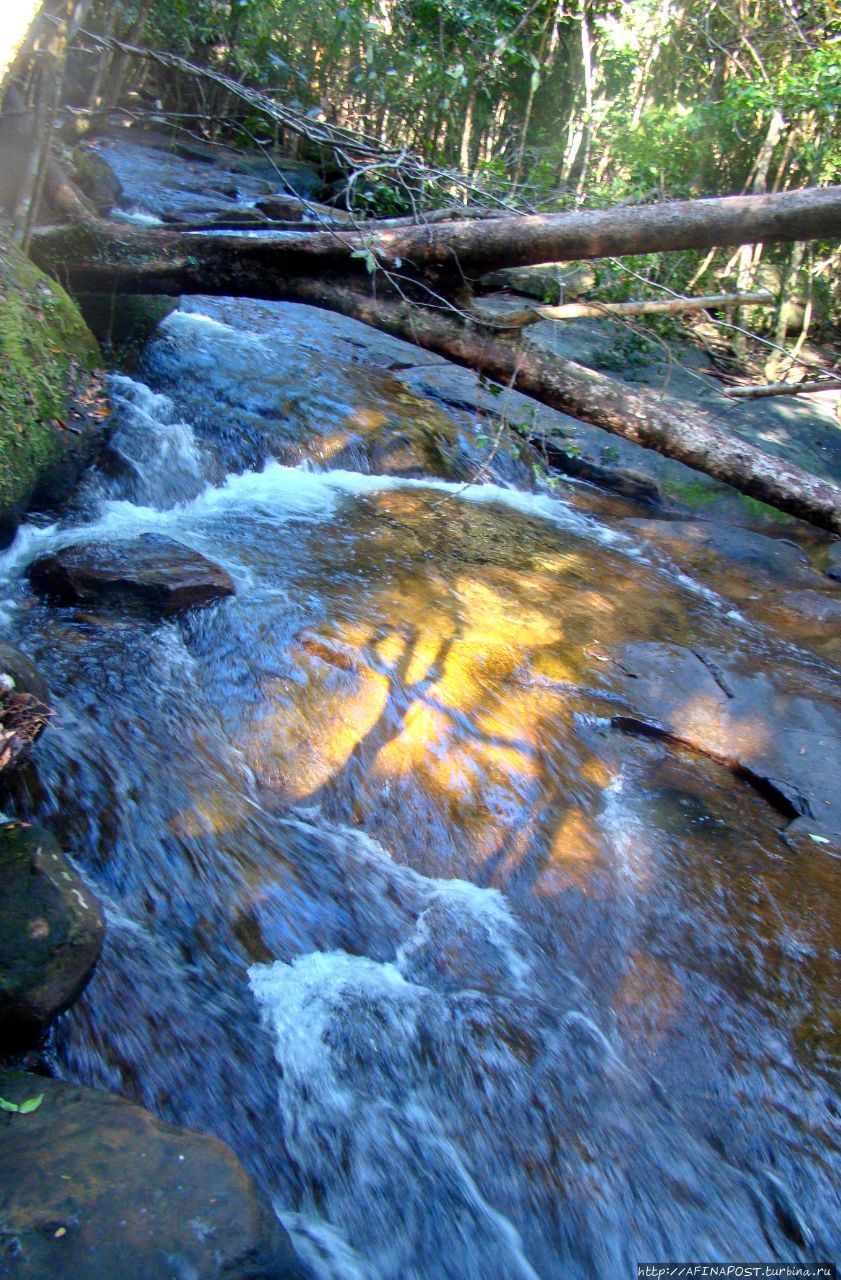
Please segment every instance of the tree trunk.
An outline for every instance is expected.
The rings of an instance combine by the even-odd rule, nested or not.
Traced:
[[[287,277],[337,270],[367,276],[366,251],[386,269],[400,261],[402,274],[434,271],[457,282],[503,267],[769,240],[784,241],[835,237],[841,229],[841,186],[757,196],[742,196],[544,215],[530,215],[395,228],[372,221],[357,232],[288,233],[283,239],[239,240],[153,229],[132,229],[101,222],[79,229],[46,231],[37,235],[32,252],[37,261],[81,291],[192,293],[288,298]]]
[[[51,161],[53,123],[60,104],[67,47],[87,14],[92,0],[62,0],[52,11],[53,21],[33,43],[30,56],[39,59],[37,67],[35,109],[31,147],[13,214],[13,236],[24,252],[28,251]]]
[[[37,241],[35,259],[60,279],[80,289],[95,292],[204,293],[293,300],[338,311],[489,375],[552,407],[667,455],[799,518],[841,535],[841,490],[720,430],[703,412],[684,408],[679,402],[633,390],[570,361],[541,355],[441,312],[365,292],[364,276],[341,280],[326,277],[326,269],[337,264],[338,233],[260,241],[118,229],[102,223],[95,226],[42,234]],[[377,243],[392,245],[406,234],[434,244],[441,227],[378,233]],[[357,264],[349,259],[349,247],[365,242],[350,236],[342,249],[345,269]],[[479,232],[492,240],[502,221],[480,223]],[[522,243],[516,240],[507,249],[522,261]],[[802,209],[791,234],[803,235]],[[476,256],[486,252],[469,239],[465,242]],[[811,193],[838,201],[837,191]],[[520,223],[543,224],[553,219],[525,219]],[[691,202],[727,206],[733,201]],[[448,230],[460,233],[464,223]]]

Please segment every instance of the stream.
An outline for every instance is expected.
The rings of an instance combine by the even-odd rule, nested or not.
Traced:
[[[582,483],[536,491],[527,468],[503,449],[482,469],[481,422],[410,392],[392,373],[410,348],[308,307],[193,297],[164,321],[132,376],[113,375],[114,431],[109,449],[60,522],[30,521],[0,559],[0,606],[9,634],[44,670],[58,710],[17,813],[50,824],[107,907],[106,947],[87,992],[57,1026],[49,1053],[58,1076],[126,1094],[168,1120],[220,1136],[261,1182],[317,1280],[617,1280],[645,1260],[831,1260],[841,1253],[838,1061],[841,861],[822,845],[787,841],[784,817],[754,785],[704,754],[614,726],[624,703],[610,656],[620,645],[662,643],[718,650],[819,694],[836,679],[825,655],[733,600],[726,578],[696,575],[640,537],[615,501]],[[121,610],[53,606],[32,595],[24,571],[35,555],[81,540],[127,541],[158,531],[201,551],[233,576],[235,597],[163,623]]]

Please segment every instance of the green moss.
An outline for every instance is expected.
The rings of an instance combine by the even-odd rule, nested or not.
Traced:
[[[668,496],[676,499],[693,508],[713,504],[720,496],[720,491],[716,485],[701,480],[682,482],[667,480],[662,483],[663,492]]]
[[[774,507],[744,494],[738,494],[739,499],[747,514],[759,519],[771,519],[778,522],[790,522],[790,516]]]
[[[24,507],[36,484],[38,475],[59,458],[64,444],[52,421],[64,415],[69,395],[81,376],[90,372],[101,363],[100,349],[68,294],[11,245],[6,235],[0,232],[0,510]]]
[[[733,490],[729,490],[714,480],[699,479],[695,481],[679,482],[671,480],[663,481],[663,491],[666,496],[673,498],[694,509],[710,506],[719,502],[726,497],[729,502],[737,504],[742,510],[745,519],[751,522],[772,520],[778,522],[786,522],[791,519],[786,514],[763,502]],[[734,517],[738,523],[738,515]]]

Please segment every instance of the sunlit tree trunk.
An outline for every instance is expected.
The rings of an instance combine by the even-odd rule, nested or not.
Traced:
[[[460,169],[468,175],[472,170],[472,149],[474,116],[477,94],[477,88],[474,84],[468,97],[461,137],[459,156]]]
[[[92,0],[64,0],[63,4],[51,10],[53,21],[46,23],[31,53],[37,67],[34,85],[34,117],[32,141],[12,216],[13,236],[23,251],[27,252],[37,216],[51,154],[53,125],[61,100],[67,47],[84,20]]]

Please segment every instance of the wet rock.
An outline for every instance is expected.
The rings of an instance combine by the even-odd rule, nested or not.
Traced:
[[[75,149],[72,156],[72,175],[75,182],[90,199],[100,214],[104,216],[110,213],[112,209],[120,204],[123,196],[122,186],[112,167],[99,155],[97,150],[89,146],[83,145]]]
[[[835,628],[841,628],[841,596],[812,591],[790,591],[782,594],[780,599],[783,606],[803,619]]]
[[[830,548],[828,553],[826,573],[831,578],[837,581],[841,581],[841,542],[835,542]]]
[[[291,196],[273,195],[256,201],[256,208],[266,216],[276,221],[290,221],[319,219],[334,225],[351,226],[355,223],[353,216],[345,210]]]
[[[812,818],[800,817],[787,826],[784,834],[786,842],[800,852],[814,854],[817,848],[833,857],[841,857],[841,830],[834,830],[819,823]]]
[[[71,869],[54,837],[44,829],[19,823],[6,823],[0,826],[0,1029],[5,1047],[34,1042],[58,1014],[67,1008],[85,987],[101,950],[105,928],[98,901],[83,880]]]
[[[749,670],[734,656],[656,642],[626,645],[616,654],[612,682],[627,704],[628,712],[612,717],[616,728],[669,737],[720,760],[748,779],[786,816],[812,818],[823,828],[841,833],[841,706],[831,698],[784,684],[773,675]]]
[[[49,689],[46,682],[36,666],[21,650],[5,641],[0,640],[0,673],[8,674],[14,682],[15,689],[30,694],[45,704],[49,704]]]
[[[170,616],[192,608],[206,606],[235,593],[234,583],[226,571],[193,549],[157,534],[148,533],[129,543],[105,544],[97,543],[75,545],[38,559],[29,568],[29,578],[35,590],[65,604],[107,602],[125,606],[140,606],[155,614]]]
[[[472,371],[449,365],[424,365],[399,371],[397,376],[415,391],[454,408],[502,419],[518,434],[526,434],[544,441],[547,454],[554,469],[601,486],[647,506],[661,503],[664,476],[695,475],[681,464],[542,405],[515,391],[506,388],[498,390],[479,379]]]
[[[4,1113],[0,1121],[0,1218],[3,1230],[0,1266],[2,1280],[41,1280],[62,1276],[79,1280],[97,1280],[118,1276],[125,1280],[305,1280],[288,1236],[233,1153],[217,1139],[163,1123],[142,1108],[114,1095],[24,1073],[0,1075],[0,1096],[18,1104],[43,1093],[43,1102],[28,1114]]]
[[[739,526],[709,521],[665,520],[643,520],[633,519],[625,523],[651,541],[673,553],[682,565],[690,565],[696,569],[715,571],[720,568],[722,556],[754,584],[761,576],[770,586],[819,587],[824,585],[820,576],[811,567],[806,553],[792,542],[745,529]]]
[[[555,305],[562,301],[569,301],[583,297],[595,287],[595,270],[589,265],[574,267],[559,263],[516,268],[506,268],[482,277],[479,283],[483,286],[503,288],[532,297],[545,304]]]
[[[257,209],[246,206],[239,206],[233,210],[226,210],[212,215],[208,221],[221,229],[235,230],[240,229],[270,229],[271,225],[270,219]]]

